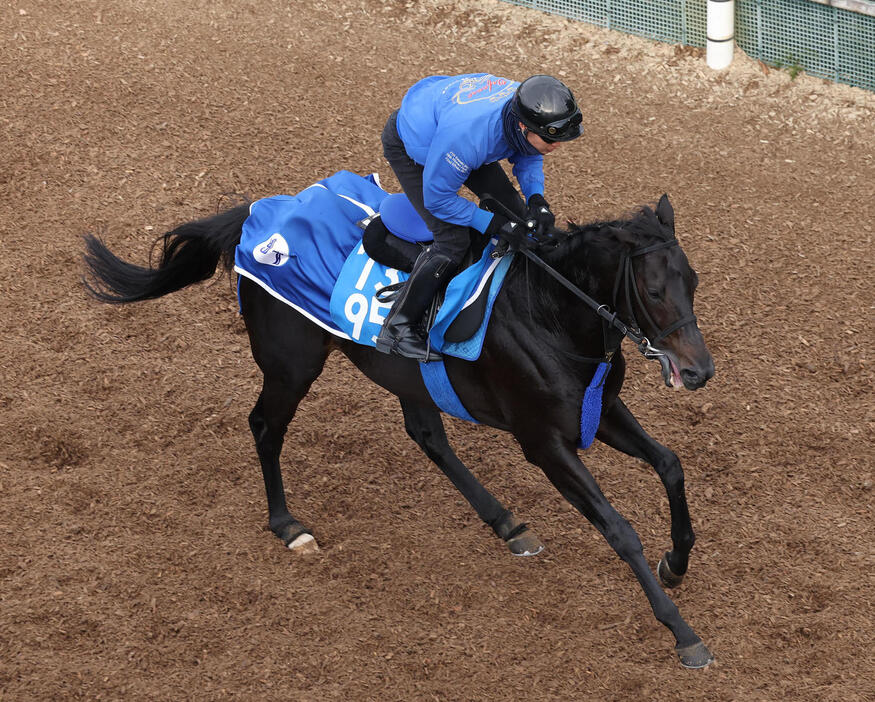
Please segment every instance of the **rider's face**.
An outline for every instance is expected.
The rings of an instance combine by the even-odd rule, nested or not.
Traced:
[[[559,148],[562,142],[551,142],[549,143],[533,132],[525,129],[525,125],[520,121],[519,126],[523,131],[529,143],[542,155],[546,155]]]

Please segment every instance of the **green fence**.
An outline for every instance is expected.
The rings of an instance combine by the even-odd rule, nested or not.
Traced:
[[[866,0],[735,0],[735,42],[745,53],[768,64],[793,70],[803,70],[811,75],[875,91],[875,2]],[[510,3],[551,13],[658,41],[702,47],[706,46],[706,0],[504,0]]]

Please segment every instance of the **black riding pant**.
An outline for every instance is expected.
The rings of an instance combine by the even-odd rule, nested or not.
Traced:
[[[397,109],[389,117],[382,133],[382,142],[385,156],[410,202],[426,223],[434,238],[433,249],[451,259],[453,266],[458,267],[471,243],[471,236],[479,233],[471,228],[443,221],[437,218],[426,209],[423,202],[423,177],[424,167],[410,158],[398,133],[396,124]],[[479,198],[488,193],[521,217],[525,217],[526,207],[522,198],[498,163],[493,161],[471,172],[464,185]]]

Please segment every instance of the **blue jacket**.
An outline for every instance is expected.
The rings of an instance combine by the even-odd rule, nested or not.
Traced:
[[[403,99],[397,118],[398,133],[409,156],[424,167],[423,182],[424,205],[436,218],[455,224],[473,227],[483,233],[492,219],[492,214],[479,208],[472,202],[457,194],[472,171],[484,165],[509,158],[525,199],[544,190],[543,157],[539,155],[524,155],[514,150],[505,138],[502,115],[503,107],[514,95],[518,82],[484,73],[456,76],[432,76],[419,81],[410,88]]]

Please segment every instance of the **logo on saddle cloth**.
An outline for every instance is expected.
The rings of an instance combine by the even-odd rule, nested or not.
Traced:
[[[267,240],[262,242],[255,246],[252,253],[255,260],[263,264],[274,266],[281,266],[287,262],[289,257],[289,248],[288,243],[284,237],[279,233],[275,233]]]

